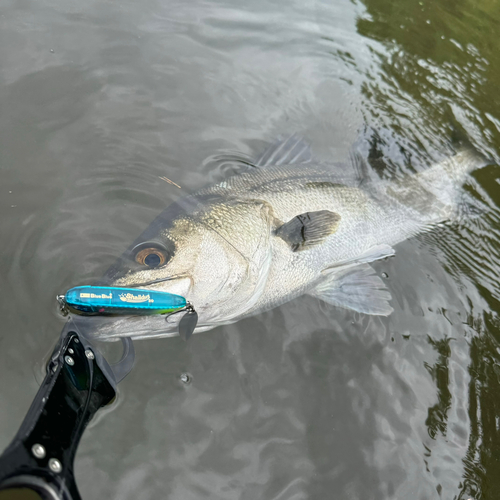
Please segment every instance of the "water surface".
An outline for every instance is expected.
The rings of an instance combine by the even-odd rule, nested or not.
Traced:
[[[325,499],[496,499],[500,488],[500,326],[499,322],[500,192],[498,162],[500,131],[498,5],[492,1],[341,0],[288,2],[196,1],[47,2],[4,0],[0,5],[0,211],[0,282],[0,449],[11,440],[41,381],[45,356],[51,351],[63,324],[54,300],[55,294],[99,276],[160,211],[179,195],[177,188],[159,179],[166,175],[188,193],[227,174],[231,167],[221,159],[237,153],[255,157],[278,135],[299,132],[308,139],[320,160],[344,160],[365,124],[379,133],[378,155],[370,166],[386,179],[421,170],[449,152],[452,136],[463,136],[492,163],[474,175],[465,187],[460,220],[398,245],[396,258],[374,264],[392,292],[394,312],[388,319],[327,307],[309,296],[239,323],[198,335],[186,344],[178,338],[137,342],[137,367],[120,386],[119,399],[85,432],[76,461],[76,475],[84,499]],[[185,371],[192,376],[187,386],[178,379]]]

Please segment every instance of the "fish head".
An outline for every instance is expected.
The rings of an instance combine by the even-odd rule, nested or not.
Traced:
[[[271,258],[270,238],[271,232],[270,208],[263,202],[230,202],[219,198],[187,198],[167,208],[127,250],[107,272],[102,283],[110,286],[157,290],[180,295],[192,304],[198,315],[197,331],[207,330],[221,324],[231,323],[240,317],[256,303],[262,294],[268,274]],[[164,336],[177,333],[178,323],[182,314],[172,314],[161,326],[165,334],[148,336]],[[123,336],[127,335],[125,327]]]

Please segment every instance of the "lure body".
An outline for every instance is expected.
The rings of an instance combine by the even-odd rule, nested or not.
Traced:
[[[80,314],[103,315],[109,314],[118,315],[147,315],[171,313],[187,308],[187,303],[184,297],[166,292],[132,288],[89,286],[80,286],[69,289],[65,295],[59,298],[60,302],[69,309]]]

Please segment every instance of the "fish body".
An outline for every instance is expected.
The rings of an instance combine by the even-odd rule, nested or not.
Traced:
[[[393,182],[360,178],[313,162],[308,145],[294,136],[272,146],[256,163],[257,167],[248,172],[235,175],[180,200],[167,208],[131,246],[105,276],[107,285],[160,290],[183,296],[195,307],[199,318],[195,332],[205,331],[275,307],[304,294],[313,295],[331,304],[370,314],[387,315],[391,313],[390,293],[368,263],[393,255],[396,244],[454,216],[461,186],[468,172],[484,164],[481,158],[466,149],[423,172]],[[177,335],[180,318],[175,314],[166,318],[147,317],[106,320],[91,327],[102,340],[126,336],[141,338]]]

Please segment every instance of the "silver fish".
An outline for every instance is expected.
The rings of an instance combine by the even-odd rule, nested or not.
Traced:
[[[202,332],[278,306],[304,294],[315,296],[330,304],[368,314],[386,316],[392,312],[390,292],[369,263],[393,255],[395,244],[454,217],[461,186],[468,172],[485,165],[484,160],[471,150],[463,150],[422,172],[396,181],[365,179],[362,183],[359,176],[347,175],[314,162],[308,145],[296,135],[275,144],[256,161],[252,171],[236,175],[182,199],[167,208],[131,246],[107,274],[107,285],[160,290],[184,296],[196,309],[198,320],[195,332]],[[182,313],[165,317],[89,318],[86,324],[100,339],[109,340],[123,336],[138,338],[177,336]]]

